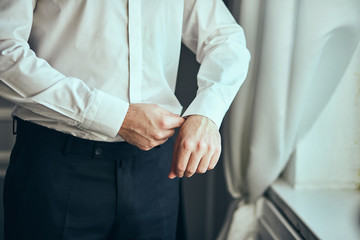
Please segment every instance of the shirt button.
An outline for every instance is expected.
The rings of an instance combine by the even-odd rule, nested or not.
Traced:
[[[102,153],[102,149],[100,148],[96,148],[94,153],[95,153],[96,156],[100,156]]]

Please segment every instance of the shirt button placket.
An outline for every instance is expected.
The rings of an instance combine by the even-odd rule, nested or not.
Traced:
[[[129,45],[129,93],[130,103],[137,103],[141,102],[141,92],[142,70],[142,48],[141,33],[142,29],[141,20],[141,0],[128,0],[128,23]]]

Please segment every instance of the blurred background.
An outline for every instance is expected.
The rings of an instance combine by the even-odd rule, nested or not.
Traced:
[[[184,215],[185,215],[188,239],[360,239],[359,223],[360,191],[360,22],[360,0],[230,0],[224,2],[244,29],[252,59],[248,76],[225,118],[221,129],[223,140],[223,154],[217,168],[208,174],[183,180]],[[186,99],[195,94],[196,85],[190,80],[195,78],[198,66],[191,52],[183,47],[177,90],[178,97],[186,107]]]

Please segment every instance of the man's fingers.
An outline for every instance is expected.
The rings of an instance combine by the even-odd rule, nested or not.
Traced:
[[[198,167],[199,163],[201,159],[201,155],[194,153],[192,153],[188,162],[186,169],[184,173],[185,177],[191,177],[196,171]]]
[[[206,153],[208,154],[204,155],[200,161],[196,171],[198,173],[204,173],[208,170],[210,162],[212,157],[212,153]]]
[[[166,116],[161,124],[164,129],[172,129],[180,127],[183,123],[184,123],[185,119],[177,115],[173,114],[172,115]]]
[[[184,173],[187,167],[188,161],[191,155],[191,151],[189,151],[189,149],[183,147],[182,144],[179,144],[178,147],[177,160],[175,166],[175,170],[176,176],[180,178],[184,176]]]
[[[220,157],[221,151],[222,150],[217,150],[219,151],[215,151],[215,152],[211,158],[210,162],[209,163],[208,170],[210,170],[214,169]]]
[[[154,141],[159,142],[160,142],[160,144],[164,143],[169,138],[174,135],[175,131],[174,129],[169,129],[171,130],[165,130],[159,131],[161,130],[156,131],[153,135],[151,135]]]
[[[163,143],[174,134],[175,128],[179,127],[184,123],[184,119],[178,115],[170,112],[165,109],[158,106],[154,104],[130,104],[129,108],[124,120],[118,133],[123,139],[131,144],[136,146],[143,150],[149,150]]]
[[[171,170],[168,176],[169,179],[175,179],[173,178],[177,177],[175,171],[176,170],[171,169]]]
[[[220,155],[221,148],[220,135],[216,126],[211,120],[203,116],[193,115],[194,116],[189,116],[181,128],[175,144],[172,166],[171,170],[169,174],[169,178],[179,177],[180,178],[184,176],[191,177],[195,172],[204,173],[209,169],[213,169],[217,163]]]

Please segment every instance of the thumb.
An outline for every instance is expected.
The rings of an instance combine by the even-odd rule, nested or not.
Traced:
[[[182,126],[183,122],[184,124],[185,119],[177,115],[170,115],[172,116],[168,116],[166,121],[167,123],[167,127],[170,129],[178,128],[178,127]]]

